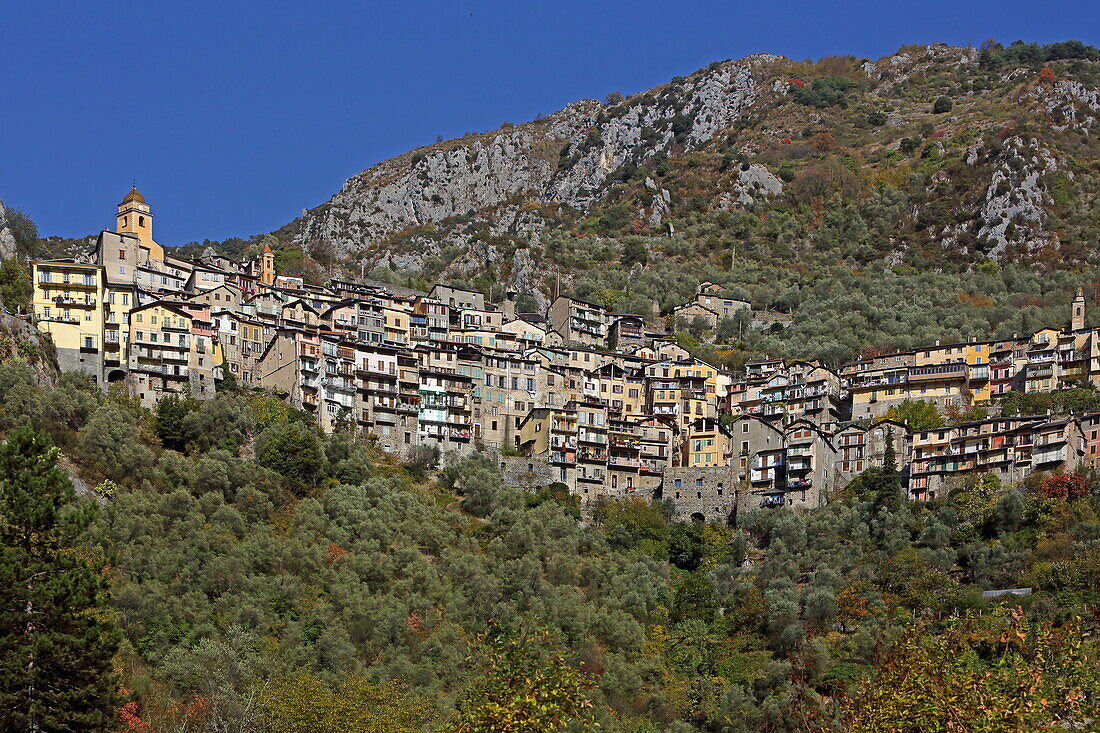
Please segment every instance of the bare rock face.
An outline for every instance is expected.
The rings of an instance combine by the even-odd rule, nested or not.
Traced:
[[[1051,198],[1041,180],[1042,175],[1059,170],[1053,153],[1033,139],[1027,144],[1017,135],[1005,140],[1003,149],[999,156],[979,212],[978,237],[993,244],[988,255],[997,256],[1011,243],[1020,243],[1032,250],[1050,242],[1054,235],[1042,229],[1046,216],[1044,206],[1050,203]]]
[[[1036,107],[1051,119],[1053,129],[1060,131],[1071,129],[1083,130],[1088,133],[1097,123],[1096,113],[1100,113],[1100,91],[1090,89],[1078,81],[1061,80],[1049,85],[1040,85],[1024,96],[1033,102]]]
[[[0,203],[0,260],[11,258],[16,256],[16,240],[8,224],[7,217],[7,211],[1,200]]]
[[[781,181],[768,171],[766,167],[758,163],[743,164],[738,170],[737,178],[730,192],[721,196],[719,202],[719,207],[723,209],[729,208],[734,205],[749,206],[758,201],[782,193],[783,185]]]
[[[719,130],[728,127],[758,97],[753,68],[781,58],[763,53],[734,62],[715,64],[706,70],[607,106],[591,100],[573,103],[545,119],[435,145],[380,163],[348,180],[339,193],[295,222],[293,239],[302,245],[315,240],[331,243],[344,256],[387,235],[460,215],[473,215],[493,209],[493,220],[500,220],[498,207],[524,199],[546,204],[565,204],[583,210],[603,194],[616,170],[640,163],[676,143],[690,150],[707,142]],[[667,197],[659,190],[646,217],[652,223],[659,223],[667,212]],[[396,256],[395,266],[415,266],[415,260],[432,252],[422,252]]]

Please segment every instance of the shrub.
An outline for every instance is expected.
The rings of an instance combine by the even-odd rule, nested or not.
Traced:
[[[320,476],[324,463],[324,455],[320,439],[313,430],[299,423],[286,423],[274,425],[263,432],[256,440],[256,458],[261,465],[275,471],[291,482],[299,484],[314,484]]]

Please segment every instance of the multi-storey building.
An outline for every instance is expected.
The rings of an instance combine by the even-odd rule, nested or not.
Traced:
[[[99,383],[104,382],[105,330],[107,284],[103,266],[79,263],[67,260],[56,260],[47,262],[34,262],[32,269],[33,288],[32,303],[41,330],[51,335],[56,348],[59,366],[64,371],[79,371],[90,375]],[[117,338],[117,327],[114,331]]]
[[[607,344],[608,330],[611,320],[605,307],[584,301],[559,295],[551,304],[549,316],[553,328],[567,343],[576,343],[602,347]]]
[[[152,408],[163,393],[190,394],[198,398],[212,397],[215,392],[215,380],[221,377],[208,307],[162,301],[155,301],[130,310],[129,317],[127,380],[132,393],[136,394],[145,406]]]

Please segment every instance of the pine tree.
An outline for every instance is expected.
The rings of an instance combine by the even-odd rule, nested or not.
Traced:
[[[182,452],[185,444],[184,418],[192,411],[192,405],[189,400],[181,399],[178,395],[172,394],[164,397],[157,402],[155,411],[156,417],[156,431],[164,447]]]
[[[102,578],[76,553],[75,540],[92,519],[95,505],[90,502],[75,505],[72,485],[57,463],[58,452],[45,435],[26,426],[13,429],[0,449],[0,730],[41,731],[95,731],[113,729],[118,718],[118,683],[112,670],[112,658],[118,647],[118,628],[107,618],[101,605],[105,590]]]
[[[881,509],[893,512],[899,510],[904,502],[903,488],[900,475],[898,471],[894,441],[894,433],[892,428],[888,428],[885,437],[886,442],[884,453],[882,475],[876,483],[875,502],[876,509]]]

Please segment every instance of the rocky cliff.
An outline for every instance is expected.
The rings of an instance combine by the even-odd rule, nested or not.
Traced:
[[[1095,196],[1095,178],[1076,173],[1093,165],[1094,129],[1100,110],[1100,76],[1095,49],[1072,43],[979,50],[941,45],[911,46],[878,61],[840,56],[809,64],[765,53],[716,64],[643,93],[576,102],[543,119],[427,146],[378,164],[349,179],[335,196],[276,233],[285,246],[349,265],[348,272],[381,267],[409,276],[469,281],[490,272],[492,282],[542,297],[577,273],[556,255],[576,237],[619,252],[626,237],[642,237],[649,263],[678,248],[667,244],[693,236],[683,230],[701,218],[749,210],[759,217],[792,216],[798,220],[790,236],[795,247],[811,246],[822,207],[890,199],[891,226],[873,245],[878,256],[899,264],[920,255],[972,263],[982,259],[1044,259],[1051,262],[1082,259],[1096,228],[1077,214]]]
[[[2,201],[0,201],[0,260],[10,258],[16,256],[17,248],[15,237],[8,222],[8,213]]]

